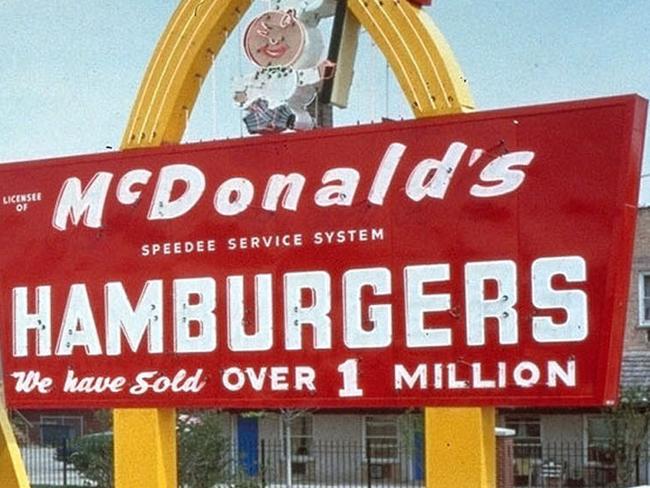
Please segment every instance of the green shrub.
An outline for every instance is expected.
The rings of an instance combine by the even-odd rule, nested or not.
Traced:
[[[228,478],[231,462],[230,443],[224,432],[223,421],[218,412],[203,410],[204,411],[183,412],[178,417],[177,426],[179,470],[179,485],[188,488],[210,488]]]
[[[69,460],[75,469],[88,481],[87,485],[99,488],[111,488],[113,485],[113,444],[112,433],[108,432],[93,434],[85,436],[79,438],[70,445],[70,453]]]

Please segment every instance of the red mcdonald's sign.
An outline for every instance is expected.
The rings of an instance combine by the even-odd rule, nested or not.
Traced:
[[[430,405],[602,405],[616,399],[647,103],[637,96],[604,99],[286,135],[128,151],[0,166],[1,218],[0,333],[7,404],[12,407],[210,406],[255,408],[298,407],[387,407]]]

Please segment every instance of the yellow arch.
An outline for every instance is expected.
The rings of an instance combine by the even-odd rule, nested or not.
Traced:
[[[249,7],[252,0],[182,0],[161,38],[142,82],[122,143],[122,148],[143,147],[180,142],[203,81],[227,38]],[[367,30],[388,61],[416,117],[457,113],[473,109],[473,103],[467,84],[451,50],[442,35],[424,12],[405,0],[348,0],[348,9]],[[488,488],[494,485],[494,409],[425,409],[426,428],[437,432],[427,435],[428,458],[451,460],[460,458],[464,469],[457,469],[452,462],[445,462],[445,473],[437,472],[436,487],[441,488],[464,486]],[[132,487],[176,488],[175,410],[138,409],[134,410],[116,410],[114,414],[116,488]],[[433,468],[427,464],[427,486],[433,486]]]
[[[122,143],[122,148],[149,146],[180,142],[203,81],[227,38],[251,4],[252,0],[183,0],[174,13],[155,50],[138,93]]]
[[[465,79],[446,40],[425,12],[406,1],[392,0],[349,0],[348,5],[349,9],[370,34],[388,61],[416,117],[422,117],[462,112],[473,109],[473,102]]]

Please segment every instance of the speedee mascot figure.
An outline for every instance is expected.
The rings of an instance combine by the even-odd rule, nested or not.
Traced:
[[[234,101],[247,112],[244,121],[250,134],[281,132],[289,129],[310,130],[316,124],[306,108],[314,100],[321,80],[333,74],[334,64],[323,59],[323,42],[321,33],[317,27],[321,18],[332,15],[335,5],[335,0],[272,0],[270,4],[270,9],[256,17],[247,27],[244,37],[245,55],[257,66],[257,70],[236,81]]]

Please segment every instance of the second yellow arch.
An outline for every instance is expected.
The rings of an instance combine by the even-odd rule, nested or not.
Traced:
[[[181,0],[155,50],[138,93],[122,142],[122,149],[180,143],[203,81],[228,37],[250,7],[252,0]],[[420,117],[462,112],[473,109],[473,103],[467,84],[448,44],[429,17],[419,8],[404,0],[347,0],[348,10],[370,34],[390,65],[415,116]],[[132,410],[116,410],[114,414],[116,487],[176,488],[175,410],[136,409]],[[467,431],[461,443],[454,439],[447,443],[427,444],[428,449],[442,455],[453,441],[453,455],[462,455],[465,451],[479,454],[467,457],[468,463],[476,467],[459,482],[459,471],[448,465],[449,477],[438,486],[453,487],[464,485],[487,488],[493,485],[494,476],[489,467],[493,462],[493,409],[463,409],[456,411],[445,409],[446,415],[444,420],[449,432]],[[439,422],[427,408],[427,430]],[[427,487],[432,481],[431,468],[427,466]],[[487,454],[476,447],[487,446]],[[138,456],[141,462],[132,462]]]

